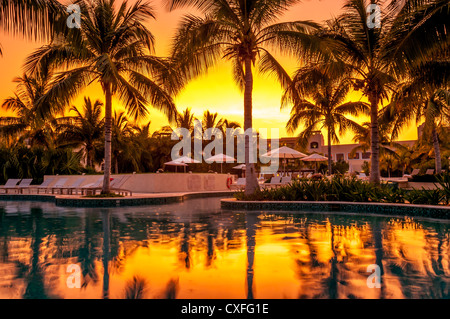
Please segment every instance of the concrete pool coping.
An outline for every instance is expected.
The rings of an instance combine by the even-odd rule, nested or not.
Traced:
[[[231,196],[235,193],[232,191],[213,191],[207,192],[204,191],[200,192],[189,192],[167,193],[134,193],[133,196],[108,198],[90,198],[77,195],[40,194],[0,194],[0,201],[29,201],[52,202],[57,206],[68,207],[118,207],[131,206],[160,205],[181,202],[188,199],[214,197]]]
[[[429,205],[407,204],[376,203],[366,202],[354,202],[322,201],[318,202],[302,201],[239,201],[234,198],[232,199],[221,199],[221,206],[223,209],[238,210],[245,210],[252,211],[256,210],[279,211],[321,211],[344,212],[371,214],[404,215],[409,216],[434,218],[439,219],[450,219],[450,206],[437,206]]]

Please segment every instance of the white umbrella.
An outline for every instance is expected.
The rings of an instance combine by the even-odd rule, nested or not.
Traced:
[[[245,170],[246,168],[246,164],[242,164],[238,165],[232,168],[234,169],[238,169]]]
[[[318,162],[323,161],[327,161],[328,159],[327,157],[320,155],[316,153],[315,153],[301,159],[303,161]],[[316,165],[316,172],[317,170],[317,163]]]
[[[171,161],[164,163],[165,167],[166,165],[171,166],[175,166],[176,171],[177,173],[177,167],[180,166],[184,166],[186,168],[188,165],[184,163],[172,161]]]
[[[225,162],[230,163],[235,161],[235,158],[228,156],[222,153],[221,153],[204,160],[208,163],[209,162],[216,162],[221,163],[221,174],[222,172],[222,166],[223,162]]]
[[[182,156],[184,157],[181,157],[172,161],[172,162],[188,164],[197,163],[201,163],[201,162],[186,156]]]
[[[172,161],[164,163],[164,165],[169,165],[176,166],[176,172],[177,170],[177,166],[184,166],[185,170],[184,168],[185,172],[186,172],[187,163],[200,163],[200,162],[189,157],[185,156],[181,157]]]
[[[307,155],[286,146],[282,146],[282,147],[272,150],[260,156],[263,156],[261,157],[280,158],[286,159],[303,158],[307,156]],[[284,171],[285,169],[285,161],[284,163]]]

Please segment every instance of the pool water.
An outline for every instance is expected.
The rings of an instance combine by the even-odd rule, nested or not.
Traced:
[[[450,298],[450,226],[449,222],[405,217],[365,216],[356,214],[296,212],[250,212],[221,210],[219,198],[190,200],[171,205],[116,208],[61,208],[49,203],[23,202],[0,202],[0,298],[285,298]],[[367,271],[368,265],[379,265],[381,288],[370,288],[367,279],[372,273]]]

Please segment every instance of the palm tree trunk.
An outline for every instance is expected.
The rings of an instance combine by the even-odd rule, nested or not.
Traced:
[[[252,100],[253,80],[252,69],[251,71],[252,63],[250,57],[245,58],[245,78],[244,101],[244,130],[246,131],[252,128]],[[245,194],[247,195],[255,193],[259,186],[257,181],[254,163],[250,163],[250,138],[246,134],[245,139],[245,153],[246,175],[246,179]]]
[[[90,146],[86,147],[86,167],[92,167],[91,158],[91,153],[92,151]]]
[[[437,131],[435,126],[434,126],[432,131],[433,143],[435,155],[435,162],[436,174],[440,174],[442,171],[441,155],[440,150],[439,139]]]
[[[111,87],[110,83],[104,83],[105,99],[105,142],[104,165],[104,177],[102,190],[102,194],[110,193],[110,187],[111,165],[111,140],[112,132],[111,134],[112,122],[112,102]]]
[[[371,106],[370,114],[371,118],[371,159],[370,178],[370,182],[374,184],[380,184],[380,171],[379,167],[380,163],[379,154],[379,139],[378,116],[378,99],[375,92],[369,95],[369,99]]]
[[[332,166],[331,149],[331,130],[329,127],[328,132],[328,175],[331,176],[332,174]]]

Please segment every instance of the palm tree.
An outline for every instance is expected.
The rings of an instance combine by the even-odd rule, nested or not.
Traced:
[[[180,87],[195,76],[203,73],[221,59],[231,60],[234,79],[244,93],[244,130],[252,129],[252,113],[253,67],[259,57],[260,68],[271,68],[282,73],[282,69],[272,54],[266,48],[268,44],[286,51],[293,51],[297,50],[291,46],[292,40],[277,35],[294,31],[308,32],[318,26],[314,23],[306,22],[274,23],[275,20],[288,10],[290,6],[299,2],[299,0],[250,0],[246,1],[224,0],[166,0],[170,11],[182,7],[191,6],[199,10],[204,16],[185,15],[175,37],[171,56],[178,62],[177,70],[182,74],[178,78],[181,83]],[[248,194],[254,193],[259,188],[256,176],[254,163],[250,163],[249,144],[249,137],[245,137],[246,185],[244,190]]]
[[[41,99],[50,89],[52,72],[42,70],[33,76],[25,74],[21,77],[13,79],[17,84],[16,92],[14,96],[6,98],[2,105],[3,109],[14,111],[18,116],[0,117],[0,133],[4,136],[19,137],[26,140],[28,145],[32,146],[41,145],[48,149],[52,147],[53,143],[53,124],[54,114],[62,109],[61,105],[57,105],[52,102],[41,103]]]
[[[431,137],[434,149],[436,174],[442,172],[440,141],[437,129],[442,125],[449,124],[450,114],[450,91],[447,89],[450,82],[450,63],[449,54],[445,52],[427,61],[418,67],[408,69],[407,77],[403,82],[399,83],[389,105],[384,108],[381,113],[381,118],[384,123],[390,123],[393,138],[397,137],[401,129],[415,118],[417,124],[424,119],[425,123],[423,138]]]
[[[101,140],[104,129],[104,122],[101,113],[103,104],[100,100],[96,100],[93,104],[89,97],[84,97],[84,103],[81,112],[76,106],[72,106],[71,111],[75,112],[76,116],[70,116],[57,119],[57,127],[59,144],[69,145],[73,147],[81,147],[84,154],[87,167],[93,168],[95,163],[99,162],[97,155],[102,149]]]
[[[139,165],[136,161],[140,158],[136,153],[140,147],[139,145],[135,149],[131,139],[132,133],[132,127],[129,123],[129,121],[124,112],[118,112],[114,111],[114,116],[112,120],[112,159],[114,163],[115,170],[115,174],[119,174],[119,162],[124,161],[131,161],[134,169],[138,169]]]
[[[183,112],[184,113],[177,113],[176,118],[176,123],[178,128],[184,128],[188,130],[192,133],[194,129],[194,120],[196,119],[190,108],[186,108]]]
[[[371,152],[371,163],[370,182],[380,184],[379,157],[379,144],[378,111],[380,106],[389,96],[397,79],[406,73],[408,69],[415,65],[420,65],[429,57],[448,45],[447,31],[449,24],[448,14],[449,2],[445,0],[428,0],[418,1],[414,0],[398,1],[393,1],[383,9],[380,28],[371,28],[368,23],[371,13],[367,11],[368,4],[376,4],[382,7],[383,0],[347,0],[344,6],[345,13],[330,23],[328,30],[323,30],[314,41],[315,45],[305,48],[313,54],[336,62],[334,70],[345,69],[354,74],[354,87],[362,92],[363,96],[367,97],[370,104]],[[329,74],[333,73],[332,67]]]
[[[146,116],[148,112],[147,103],[164,111],[170,120],[174,119],[176,109],[173,100],[168,92],[163,88],[162,79],[163,71],[167,72],[169,65],[167,60],[148,55],[154,52],[154,38],[152,34],[144,25],[147,20],[154,17],[153,8],[148,4],[138,0],[135,4],[128,6],[128,1],[124,1],[117,7],[114,0],[80,0],[82,11],[80,29],[70,29],[66,37],[58,37],[51,43],[40,48],[27,59],[26,69],[33,71],[40,62],[44,61],[56,67],[65,67],[56,78],[51,89],[43,99],[54,98],[62,102],[68,102],[90,83],[95,82],[101,84],[105,97],[105,142],[104,177],[102,193],[110,193],[112,102],[112,97],[116,96],[122,101],[128,113],[136,119]]]
[[[296,72],[290,85],[286,90],[282,100],[282,105],[293,103],[290,118],[286,126],[288,132],[293,133],[301,125],[306,126],[299,136],[299,141],[301,145],[305,146],[308,140],[315,130],[327,129],[328,145],[328,174],[332,175],[332,143],[339,143],[339,138],[336,130],[339,128],[339,134],[342,135],[349,129],[358,132],[362,131],[363,127],[354,121],[346,117],[348,115],[356,116],[362,113],[367,115],[369,111],[369,104],[362,102],[344,102],[352,87],[351,82],[343,77],[339,78],[331,78],[322,65],[313,65],[301,68]]]

